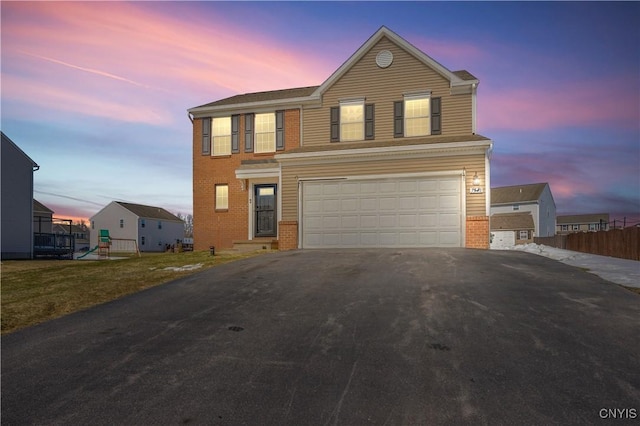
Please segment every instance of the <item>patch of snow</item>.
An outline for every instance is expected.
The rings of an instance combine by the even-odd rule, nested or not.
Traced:
[[[508,248],[508,250],[513,250],[522,251],[539,255],[556,260],[569,265],[586,269],[589,272],[597,275],[606,280],[626,286],[640,288],[640,262],[638,261],[584,253],[550,247],[533,243],[528,244],[516,245]]]
[[[189,271],[201,268],[203,266],[202,262],[197,264],[191,265],[186,265],[179,267],[166,267],[162,269],[164,270],[170,270],[178,272],[181,271]]]

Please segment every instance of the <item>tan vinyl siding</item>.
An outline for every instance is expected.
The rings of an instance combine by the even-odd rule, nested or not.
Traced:
[[[472,103],[470,94],[451,95],[449,81],[407,52],[396,45],[384,36],[374,47],[370,50],[324,93],[321,108],[304,109],[304,146],[320,145],[329,143],[329,107],[338,106],[340,100],[365,97],[365,103],[375,103],[375,140],[393,139],[393,102],[402,100],[405,92],[430,90],[432,97],[442,97],[442,135],[472,134]],[[390,50],[394,57],[392,65],[384,69],[377,67],[375,57],[382,50]]]
[[[307,164],[288,165],[282,164],[282,221],[293,221],[298,220],[298,187],[296,179],[344,177],[349,176],[395,174],[407,173],[459,171],[466,167],[466,216],[484,216],[486,212],[486,190],[481,194],[468,194],[472,185],[473,175],[477,172],[483,187],[485,182],[485,155],[469,155],[467,156],[451,156],[400,160],[396,159],[390,160],[344,162],[315,162],[311,161]]]

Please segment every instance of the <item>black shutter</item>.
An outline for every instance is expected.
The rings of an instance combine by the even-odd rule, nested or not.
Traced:
[[[210,155],[211,151],[211,118],[202,118],[202,140],[201,155]]]
[[[284,126],[284,111],[276,111],[276,150],[280,151],[285,149]]]
[[[375,138],[375,133],[374,118],[375,114],[374,109],[374,104],[365,104],[365,140],[371,140]]]
[[[396,138],[404,136],[404,101],[395,101],[394,104],[394,137]]]
[[[245,152],[253,152],[254,120],[254,113],[249,113],[245,115]]]
[[[340,134],[339,130],[340,124],[340,111],[339,107],[330,107],[330,142],[338,142],[340,139]]]
[[[441,128],[441,100],[440,96],[435,98],[431,98],[431,135],[440,135],[442,131]]]
[[[240,153],[239,142],[239,121],[240,115],[231,115],[231,153]]]

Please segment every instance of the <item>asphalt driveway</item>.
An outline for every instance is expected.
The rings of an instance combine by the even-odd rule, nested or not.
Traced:
[[[640,296],[574,267],[527,253],[455,249],[395,250],[335,250],[274,253],[221,266],[94,308],[2,337],[2,424],[243,424],[254,425],[471,424],[593,424],[616,415],[615,425],[640,419]]]

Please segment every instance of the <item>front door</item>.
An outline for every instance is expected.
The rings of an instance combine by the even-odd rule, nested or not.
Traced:
[[[277,221],[276,214],[276,201],[277,185],[273,184],[269,184],[267,185],[255,185],[255,237],[261,237],[276,236],[276,225]]]

